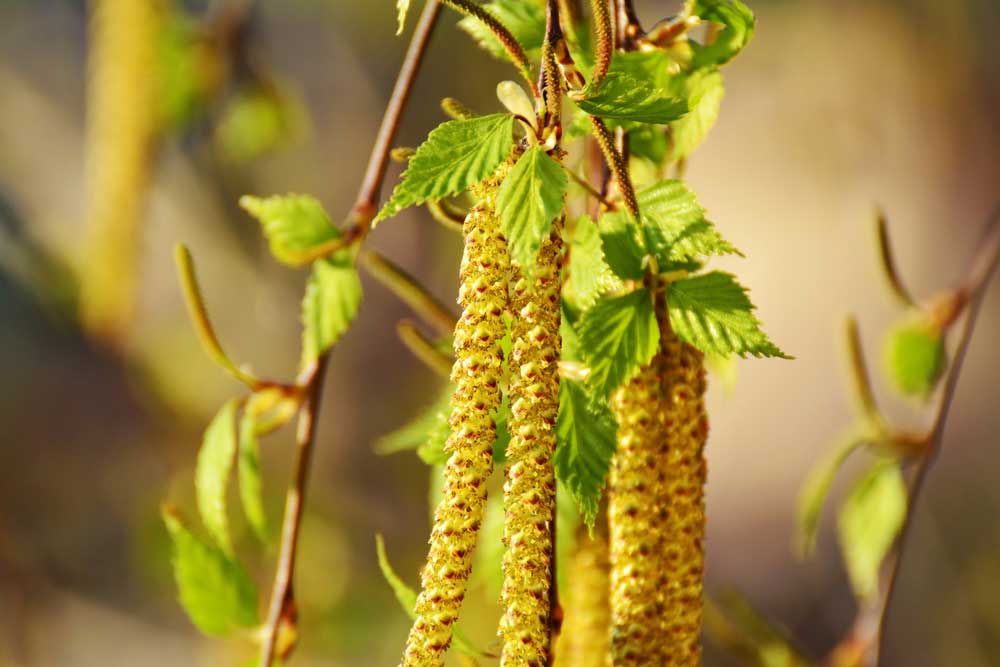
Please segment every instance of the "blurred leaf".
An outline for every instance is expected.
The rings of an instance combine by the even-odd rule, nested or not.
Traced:
[[[265,509],[263,503],[262,479],[259,458],[259,442],[257,436],[257,422],[255,414],[248,408],[244,413],[239,425],[239,443],[238,476],[240,496],[244,513],[253,531],[262,542],[268,542],[270,538]]]
[[[666,124],[683,116],[688,110],[686,101],[679,97],[668,97],[648,82],[636,78],[624,72],[612,68],[596,89],[590,86],[582,92],[583,98],[575,100],[578,107],[589,114],[613,120],[657,124]]]
[[[758,667],[805,667],[814,665],[816,661],[808,660],[795,645],[788,630],[760,613],[743,594],[731,589],[713,598],[706,598],[704,609],[705,634],[710,638],[730,651],[744,657],[751,662],[740,664],[752,664]]]
[[[502,23],[521,45],[530,57],[543,45],[545,29],[545,13],[543,4],[534,0],[495,0],[481,6]],[[468,16],[459,21],[458,27],[468,34],[486,51],[496,58],[509,61],[509,56],[503,46],[488,27],[477,19]]]
[[[161,127],[168,130],[180,129],[190,124],[205,108],[209,92],[219,75],[217,57],[202,38],[197,20],[182,11],[171,8],[161,24],[157,45],[156,75],[158,79],[158,95],[160,123]]]
[[[691,42],[691,46],[694,51],[692,69],[725,64],[739,53],[752,38],[755,25],[754,14],[739,0],[695,0],[692,13],[698,16],[704,21],[709,21],[723,26],[711,44],[704,46]]]
[[[601,236],[596,224],[589,216],[583,215],[576,222],[572,236],[569,240],[569,284],[571,288],[572,300],[577,308],[586,309],[592,306],[603,292],[620,286],[621,282],[615,277],[604,258]]]
[[[228,524],[226,500],[229,480],[236,453],[237,442],[236,431],[236,413],[241,401],[234,399],[227,402],[219,411],[206,429],[198,456],[195,474],[195,481],[197,504],[202,520],[210,534],[225,552],[232,553],[233,549]]]
[[[790,358],[772,343],[760,328],[760,323],[752,312],[756,308],[750,301],[745,288],[737,282],[731,274],[715,271],[709,273],[676,281],[670,284],[668,291],[668,308],[670,323],[677,336],[706,353],[727,356],[734,354],[742,356]]]
[[[583,313],[578,329],[580,350],[591,371],[588,381],[596,394],[605,397],[634,376],[640,369],[652,359],[659,345],[659,331],[649,290],[642,288],[620,297],[600,300],[590,309]]]
[[[302,304],[303,334],[303,353],[302,366],[306,367],[328,351],[347,330],[357,314],[362,297],[361,283],[351,255],[346,251],[340,251],[332,256],[314,262],[312,274],[308,280]]]
[[[308,113],[303,102],[288,84],[283,83],[280,87],[272,85],[241,90],[228,103],[215,128],[214,143],[221,156],[234,163],[249,162],[281,148],[292,145],[303,137],[309,125]]]
[[[886,344],[886,361],[888,373],[897,389],[906,396],[925,398],[932,392],[946,367],[946,351],[942,335],[927,324],[920,321],[910,321],[897,326],[890,332]]]
[[[723,78],[718,69],[699,69],[680,80],[690,109],[688,114],[670,124],[669,134],[670,140],[669,150],[665,157],[672,162],[685,158],[700,145],[716,122],[724,95]]]
[[[173,566],[181,603],[194,624],[205,634],[215,636],[225,635],[238,628],[250,628],[258,623],[256,588],[239,562],[229,557],[219,549],[202,542],[189,531],[170,507],[164,507],[163,518],[174,545]]]
[[[899,466],[895,461],[880,461],[858,480],[843,503],[838,516],[838,530],[842,552],[852,588],[859,598],[867,598],[878,592],[879,571],[884,558],[892,546],[905,520],[907,509],[907,492]]]
[[[309,252],[326,243],[341,238],[341,232],[330,220],[321,203],[311,196],[288,194],[262,198],[246,195],[239,199],[240,206],[259,221],[275,258],[288,265],[299,266],[306,262]]]
[[[557,479],[571,491],[588,526],[593,529],[604,484],[616,446],[616,422],[603,396],[590,396],[585,383],[564,379],[560,383],[559,397],[560,401],[556,427],[558,443],[553,461]]]
[[[538,250],[544,238],[550,233],[554,219],[562,212],[568,182],[567,177],[559,163],[549,156],[541,146],[533,146],[522,155],[501,184],[496,197],[496,208],[502,230],[507,240],[511,259],[523,269],[526,274],[532,275],[537,260]]]
[[[513,117],[509,114],[494,114],[445,122],[432,131],[410,160],[407,169],[402,175],[402,182],[396,186],[390,199],[374,219],[373,224],[394,216],[404,209],[427,201],[457,194],[491,175],[510,154],[513,144]]]

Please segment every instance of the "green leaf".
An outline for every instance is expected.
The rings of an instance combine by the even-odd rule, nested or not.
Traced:
[[[400,605],[411,620],[416,620],[415,608],[417,600],[417,593],[402,580],[394,570],[388,560],[383,537],[377,533],[376,538],[376,547],[379,566],[383,576],[392,589]],[[454,633],[454,643],[455,649],[464,654],[477,658],[486,658],[487,654],[470,643],[456,627]]]
[[[583,314],[578,329],[581,352],[590,369],[588,380],[596,395],[605,397],[632,377],[652,359],[659,345],[659,331],[649,290],[642,288],[620,297],[598,301],[594,306]]]
[[[838,533],[845,564],[853,590],[858,597],[867,598],[877,593],[879,569],[905,520],[907,509],[907,491],[898,464],[893,461],[879,461],[854,486],[841,507],[838,518]]]
[[[558,443],[553,462],[558,480],[571,490],[588,526],[593,529],[604,484],[616,446],[616,424],[613,416],[605,401],[589,395],[586,387],[580,382],[564,379],[560,383],[560,399],[556,430]]]
[[[691,42],[694,53],[692,64],[693,69],[724,64],[733,58],[743,49],[753,36],[755,21],[753,13],[739,0],[696,0],[692,13],[705,21],[721,24],[723,28],[719,31],[711,44],[704,46]]]
[[[240,198],[240,206],[261,223],[263,231],[268,240],[272,254],[281,262],[298,267],[305,262],[309,252],[317,247],[341,237],[341,232],[331,222],[322,205],[312,196],[291,194],[263,198],[247,195]]]
[[[173,567],[181,604],[194,624],[206,635],[219,636],[225,635],[238,628],[250,628],[258,623],[256,588],[239,562],[229,557],[222,551],[201,541],[190,532],[171,508],[163,508],[163,518],[173,543]]]
[[[244,513],[253,531],[262,542],[269,542],[270,536],[263,501],[262,480],[259,457],[259,443],[256,430],[257,425],[255,416],[248,411],[245,411],[239,425],[239,442],[238,475],[240,497]]]
[[[821,513],[831,486],[837,473],[848,457],[859,448],[872,441],[866,434],[857,433],[845,438],[835,446],[828,456],[819,462],[810,472],[800,491],[797,506],[795,543],[797,555],[802,559],[814,552]]]
[[[203,109],[207,100],[211,69],[210,54],[200,39],[199,22],[182,10],[172,8],[165,12],[157,38],[156,49],[155,74],[157,78],[158,117],[161,127],[170,130],[176,130],[189,125]]]
[[[408,13],[410,2],[410,0],[397,0],[397,19],[398,25],[396,35],[401,35],[404,29],[406,17]]]
[[[501,228],[507,240],[511,257],[526,273],[531,274],[537,261],[538,250],[545,236],[550,233],[554,219],[562,212],[568,179],[560,164],[550,157],[541,146],[533,146],[524,153],[505,178],[497,193],[496,206]]]
[[[232,553],[233,549],[228,524],[226,500],[229,480],[236,453],[237,442],[236,429],[236,413],[240,403],[237,398],[227,402],[219,411],[206,429],[198,456],[195,473],[196,498],[199,512],[207,530],[221,548],[228,553]]]
[[[583,215],[576,221],[572,236],[569,240],[569,281],[573,303],[577,308],[586,309],[592,306],[603,292],[620,286],[621,282],[614,275],[605,260],[601,236],[597,226],[589,216]]]
[[[313,263],[313,271],[307,282],[302,304],[303,334],[303,367],[315,361],[335,344],[349,327],[358,311],[362,296],[362,289],[359,277],[349,252],[342,251],[329,258],[324,258]]]
[[[669,149],[664,157],[670,161],[677,161],[686,157],[699,146],[716,123],[724,94],[723,77],[716,68],[697,70],[683,79],[683,93],[688,102],[690,109],[688,114],[670,124],[669,128],[670,136]]]
[[[648,83],[623,72],[611,70],[596,89],[589,86],[583,91],[582,98],[575,101],[578,107],[589,114],[612,120],[657,124],[665,124],[682,117],[688,110],[686,101],[679,97],[668,97]]]
[[[646,251],[642,241],[640,229],[629,213],[621,211],[604,214],[600,220],[600,231],[602,248],[607,265],[615,275],[624,280],[639,280],[643,278],[646,270],[645,261]]]
[[[930,395],[946,367],[946,351],[943,336],[924,321],[910,321],[894,327],[886,340],[885,356],[888,373],[896,387],[902,394],[923,399]]]
[[[747,294],[746,288],[739,284],[731,274],[714,271],[709,273],[680,280],[669,284],[667,301],[670,323],[675,333],[681,338],[706,353],[727,357],[732,354],[742,356],[790,358],[769,340],[753,313],[754,307]]]
[[[542,3],[522,0],[495,0],[481,6],[505,26],[530,56],[543,45],[545,31],[545,11]],[[496,58],[509,61],[509,55],[490,29],[477,19],[468,16],[459,21],[458,27],[468,34],[486,51]]]
[[[705,211],[698,203],[696,197],[680,180],[663,180],[643,189],[637,196],[643,223],[642,227],[647,248],[656,258],[661,271],[669,270],[672,265],[703,260],[706,256],[732,254],[743,255],[719,234],[712,223],[705,218]]]
[[[427,201],[457,194],[491,175],[510,154],[513,144],[513,116],[509,114],[494,114],[462,120],[447,121],[432,131],[410,160],[407,168],[389,200],[376,217],[373,224],[397,214],[404,209]]]

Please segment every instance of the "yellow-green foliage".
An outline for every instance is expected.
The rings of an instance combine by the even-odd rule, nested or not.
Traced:
[[[608,542],[605,536],[599,535],[592,538],[582,533],[566,565],[566,586],[562,601],[564,616],[562,628],[555,650],[555,667],[606,667],[610,664],[609,645],[610,610],[608,597],[610,582],[609,575]]]
[[[88,330],[104,338],[120,339],[133,309],[135,286],[135,258],[138,230],[148,178],[156,124],[154,60],[159,18],[155,0],[94,0],[90,28],[89,80],[87,106],[86,175],[88,236],[84,258],[81,291],[81,315]]]
[[[469,213],[464,223],[465,249],[462,262],[459,300],[464,309],[454,335],[455,362],[451,376],[456,388],[452,399],[450,420],[451,434],[446,446],[450,456],[445,468],[442,497],[435,514],[427,563],[422,571],[422,590],[416,605],[417,618],[409,634],[402,662],[407,667],[435,667],[443,664],[443,654],[451,642],[452,630],[464,597],[486,499],[486,481],[492,470],[492,448],[497,433],[491,412],[499,407],[503,359],[500,344],[506,329],[503,319],[508,300],[507,285],[510,268],[505,244],[494,212],[496,191],[505,167],[474,190],[480,202]]]
[[[511,413],[509,424],[508,464],[506,473],[504,541],[507,547],[503,561],[504,582],[501,597],[503,613],[500,623],[500,634],[503,640],[501,663],[502,667],[545,667],[548,663],[550,648],[550,573],[553,550],[551,527],[555,508],[555,476],[552,460],[556,445],[555,423],[558,411],[560,328],[560,269],[563,254],[559,223],[541,245],[533,278],[529,278],[517,269],[510,290],[512,347],[509,390]]]

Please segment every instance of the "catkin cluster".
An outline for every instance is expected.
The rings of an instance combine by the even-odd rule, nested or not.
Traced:
[[[579,536],[576,545],[567,562],[567,591],[563,598],[565,617],[555,652],[555,667],[609,667],[609,639],[610,611],[608,593],[610,584],[607,539],[603,536],[588,537],[584,534]]]
[[[85,326],[93,333],[108,339],[119,338],[133,309],[137,232],[149,175],[156,125],[154,64],[158,39],[159,15],[154,0],[94,0],[90,28],[89,79],[87,105],[86,172],[88,238],[81,285],[81,314]]]
[[[473,190],[480,201],[469,213],[464,222],[465,247],[462,261],[459,299],[463,312],[454,332],[455,363],[451,374],[456,388],[452,399],[450,420],[451,434],[445,447],[451,455],[445,467],[443,495],[435,514],[427,562],[422,572],[422,589],[415,608],[417,616],[408,637],[402,662],[405,667],[437,667],[443,664],[443,654],[451,642],[453,625],[457,619],[465,593],[486,499],[486,482],[493,468],[492,451],[496,430],[492,412],[500,406],[503,359],[500,343],[506,332],[503,316],[508,304],[507,284],[510,270],[505,240],[500,232],[495,212],[495,196],[507,165]]]
[[[556,445],[555,425],[558,411],[560,336],[560,275],[562,248],[559,223],[540,247],[537,264],[531,277],[516,269],[510,289],[512,351],[510,361],[509,393],[511,410],[509,425],[511,432],[504,492],[505,508],[504,542],[507,547],[503,560],[502,616],[499,629],[503,642],[501,667],[545,667],[549,663],[550,643],[550,572],[553,561],[552,523],[555,504],[555,479],[552,459]]]

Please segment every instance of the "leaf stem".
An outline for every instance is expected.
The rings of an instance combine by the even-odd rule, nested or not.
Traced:
[[[397,325],[397,334],[406,347],[421,361],[429,368],[442,377],[446,379],[450,377],[454,359],[440,350],[437,346],[418,330],[414,323],[408,320],[402,320]]]
[[[359,254],[359,261],[377,281],[389,289],[408,305],[430,325],[444,335],[452,335],[458,318],[411,275],[390,260],[374,250],[368,249]]]
[[[889,237],[887,217],[884,211],[880,207],[876,211],[876,221],[878,245],[880,254],[881,264],[893,293],[903,305],[916,308],[917,304],[903,284],[894,257]]]

